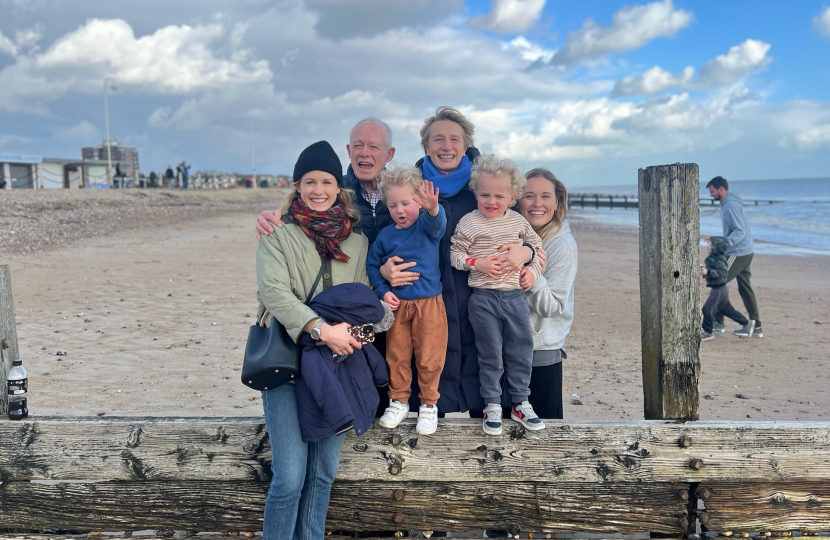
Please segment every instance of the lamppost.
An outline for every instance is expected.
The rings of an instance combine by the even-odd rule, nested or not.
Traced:
[[[116,90],[116,86],[112,77],[106,77],[103,82],[104,98],[105,125],[106,133],[107,155],[107,180],[109,185],[113,185],[111,155],[111,142],[109,129],[108,112],[107,92],[109,88]]]
[[[255,124],[251,124],[251,149],[252,171],[252,188],[257,188],[256,169],[255,149],[255,145],[254,132],[259,126]]]

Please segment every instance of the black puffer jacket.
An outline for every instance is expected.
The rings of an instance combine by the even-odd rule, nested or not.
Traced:
[[[712,248],[710,253],[705,260],[705,266],[707,270],[707,287],[718,287],[723,285],[727,282],[728,268],[728,264],[726,250],[729,246],[729,241],[724,236],[713,236],[710,240]]]
[[[362,195],[362,188],[358,179],[354,173],[352,166],[350,164],[343,180],[344,187],[354,192],[354,196],[352,200],[354,206],[359,209],[361,216],[361,221],[360,223],[363,234],[367,236],[370,247],[381,230],[392,223],[391,217],[385,203],[379,200],[374,210],[371,205]]]

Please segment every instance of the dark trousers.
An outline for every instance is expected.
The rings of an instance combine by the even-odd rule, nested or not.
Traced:
[[[703,318],[702,327],[705,332],[712,333],[714,320],[718,317],[722,320],[724,315],[742,325],[746,325],[748,322],[747,318],[733,307],[729,301],[729,290],[726,284],[720,286],[711,288],[709,295],[702,308]]]
[[[529,307],[523,291],[520,289],[507,291],[475,288],[468,303],[468,317],[474,331],[476,347],[478,352],[480,391],[485,405],[491,403],[501,403],[502,391],[501,380],[503,374],[506,379],[512,403],[520,403],[528,399],[533,357],[533,340],[529,319]]]
[[[537,415],[544,419],[563,419],[562,380],[562,361],[548,366],[533,367],[531,376],[529,401]]]
[[[729,257],[729,266],[727,278],[727,283],[733,279],[737,279],[739,293],[750,318],[756,321],[756,329],[762,326],[756,298],[751,283],[751,271],[750,267],[754,254],[748,255],[733,257]],[[718,323],[723,324],[723,314],[719,314],[715,316]]]

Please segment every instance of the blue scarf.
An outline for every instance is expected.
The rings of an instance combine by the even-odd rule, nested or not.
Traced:
[[[462,158],[456,171],[448,174],[443,174],[437,170],[428,156],[425,157],[422,164],[424,179],[434,182],[435,186],[439,189],[440,195],[444,197],[451,197],[457,194],[466,187],[470,179],[472,164],[468,157],[465,154]]]

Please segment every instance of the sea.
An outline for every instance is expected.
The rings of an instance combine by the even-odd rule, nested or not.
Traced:
[[[729,181],[730,192],[742,198],[755,242],[755,253],[812,256],[830,256],[830,178],[811,178],[805,179],[753,180]],[[617,226],[637,228],[638,224],[638,209],[582,208],[571,206],[569,215]],[[704,181],[700,187],[700,228],[702,236],[721,235],[722,231],[718,202],[713,207]],[[568,190],[572,193],[592,193],[637,196],[637,185],[609,185],[605,186],[575,186]],[[765,201],[775,201],[771,205]]]

